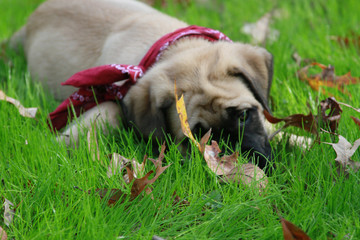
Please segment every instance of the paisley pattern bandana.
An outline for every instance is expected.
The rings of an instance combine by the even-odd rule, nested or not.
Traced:
[[[194,25],[179,29],[164,36],[154,43],[137,66],[120,64],[115,64],[99,66],[81,71],[75,74],[61,85],[69,85],[80,88],[57,107],[49,116],[50,121],[49,125],[52,130],[61,130],[76,114],[77,118],[82,113],[105,101],[114,101],[121,100],[132,86],[138,81],[151,66],[159,60],[163,52],[171,45],[178,40],[184,37],[193,37],[202,38],[212,42],[217,41],[231,41],[228,37],[219,31]]]

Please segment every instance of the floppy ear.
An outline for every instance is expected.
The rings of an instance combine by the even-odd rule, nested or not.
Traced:
[[[244,76],[244,81],[254,94],[255,97],[262,105],[268,112],[271,112],[268,104],[268,100],[271,86],[272,82],[273,72],[273,57],[268,51],[263,48],[255,47],[255,53],[248,53],[247,61],[249,69],[245,68],[241,68],[240,71]]]
[[[167,75],[147,73],[139,80],[139,82],[132,87],[125,97],[123,102],[125,110],[124,114],[128,122],[135,124],[136,128],[147,138],[151,135],[160,139],[163,137],[163,131],[169,131],[167,124],[167,110],[173,105],[175,98],[174,99],[173,86],[166,76]]]

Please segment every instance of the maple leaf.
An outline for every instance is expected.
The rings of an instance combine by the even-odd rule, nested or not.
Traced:
[[[347,175],[348,177],[348,169],[350,169],[356,172],[360,169],[360,162],[356,162],[350,159],[360,145],[360,139],[356,140],[353,145],[346,140],[343,136],[339,135],[339,139],[338,143],[331,143],[323,142],[326,144],[332,145],[337,155],[335,161],[339,167],[338,169],[338,173],[344,173],[346,177]]]
[[[3,100],[14,105],[18,110],[21,116],[26,117],[32,118],[36,118],[37,108],[26,108],[23,106],[21,104],[18,100],[16,100],[13,98],[6,96],[6,94],[2,91],[0,89],[0,100]]]
[[[342,88],[346,85],[360,83],[360,78],[351,76],[351,74],[349,71],[347,74],[340,76],[335,76],[335,68],[330,65],[327,68],[325,65],[315,62],[304,67],[297,72],[298,78],[302,81],[307,82],[313,90],[318,91],[320,87],[324,87],[337,88],[340,92],[349,94]],[[308,71],[312,66],[316,66],[322,69],[322,72],[314,75],[309,75]],[[326,93],[323,89],[324,95]]]
[[[295,225],[289,221],[288,221],[283,218],[281,218],[281,222],[283,231],[284,240],[310,240],[310,238],[305,232]]]
[[[5,229],[4,231],[0,225],[0,240],[7,240],[8,239],[7,234],[5,231]]]

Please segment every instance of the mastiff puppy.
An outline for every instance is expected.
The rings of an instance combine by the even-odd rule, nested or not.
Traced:
[[[271,157],[271,150],[264,124],[263,109],[269,110],[268,100],[272,77],[272,55],[263,48],[233,42],[219,31],[195,26],[190,27],[185,23],[162,13],[140,2],[129,0],[49,0],[41,5],[29,18],[27,24],[16,33],[11,40],[12,46],[22,45],[28,62],[28,68],[32,77],[46,84],[58,100],[65,100],[62,104],[51,116],[53,125],[57,129],[61,129],[70,116],[68,107],[72,105],[82,127],[90,127],[97,117],[96,124],[103,126],[105,122],[114,127],[120,126],[121,118],[124,122],[133,124],[146,137],[153,136],[161,139],[165,131],[179,140],[184,138],[175,106],[174,89],[175,80],[179,96],[184,95],[190,126],[193,132],[203,134],[211,127],[214,140],[227,139],[234,146],[241,142],[241,150],[255,156],[258,165],[263,169]],[[65,129],[62,136],[68,143],[78,140],[78,125],[70,122]],[[77,88],[60,85],[66,80],[72,77],[66,84],[81,88],[77,92],[73,93]]]

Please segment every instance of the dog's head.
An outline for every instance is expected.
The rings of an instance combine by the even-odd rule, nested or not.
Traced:
[[[136,85],[132,87],[124,100],[128,120],[133,121],[142,134],[149,136],[152,132],[155,137],[162,137],[164,131],[169,133],[178,139],[183,139],[183,135],[175,105],[174,88],[175,79],[179,96],[183,93],[187,111],[189,124],[193,132],[203,134],[211,127],[214,140],[225,139],[233,146],[241,141],[241,151],[255,154],[257,163],[261,168],[265,167],[267,159],[271,158],[271,149],[264,126],[263,108],[269,110],[268,99],[272,78],[272,55],[262,48],[239,43],[219,42],[212,43],[199,39],[184,39],[164,53],[160,61],[143,76]]]

